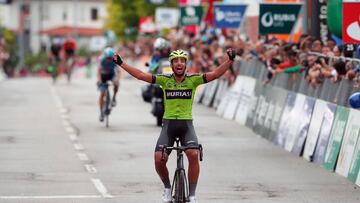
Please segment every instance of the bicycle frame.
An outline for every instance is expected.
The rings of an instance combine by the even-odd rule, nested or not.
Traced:
[[[105,91],[103,107],[102,107],[105,119],[105,123],[106,127],[109,127],[109,117],[111,110],[111,98],[109,88],[110,85],[107,82],[106,86],[106,90]]]
[[[179,144],[180,143],[179,138],[176,138],[176,147],[171,147],[163,146],[162,151],[162,158],[160,159],[164,160],[165,158],[164,156],[165,150],[176,150],[177,152],[177,165],[174,176],[173,183],[171,188],[171,192],[173,195],[174,203],[184,203],[189,201],[189,188],[183,161],[183,152],[187,150],[188,149],[198,149],[200,153],[200,161],[204,160],[203,159],[202,146],[200,143],[198,146],[190,146],[188,147],[184,146],[184,147]]]

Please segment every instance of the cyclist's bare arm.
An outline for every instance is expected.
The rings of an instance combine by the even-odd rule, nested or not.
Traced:
[[[228,52],[228,59],[219,66],[214,70],[210,72],[204,73],[206,74],[206,78],[207,82],[213,81],[214,80],[222,76],[231,66],[233,62],[233,58],[231,60]],[[229,51],[230,50],[226,51],[229,52]],[[232,51],[231,49],[230,51]],[[234,57],[236,56],[232,56]]]
[[[151,74],[144,72],[123,62],[121,58],[120,55],[116,54],[114,57],[114,62],[119,65],[120,64],[121,69],[122,68],[129,73],[129,74],[138,79],[149,83],[152,83],[153,77]],[[118,60],[121,60],[121,62],[119,63]]]

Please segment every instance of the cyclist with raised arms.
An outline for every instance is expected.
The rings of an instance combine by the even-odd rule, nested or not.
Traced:
[[[181,50],[172,51],[169,56],[169,59],[173,73],[168,75],[153,75],[142,71],[129,65],[123,61],[119,54],[114,55],[114,61],[132,76],[145,82],[158,84],[163,88],[165,103],[165,112],[163,118],[163,126],[155,148],[155,152],[154,156],[155,162],[155,168],[163,183],[165,188],[162,200],[164,203],[168,203],[172,201],[171,192],[171,185],[169,177],[169,173],[166,165],[169,153],[168,151],[163,162],[161,149],[163,145],[173,146],[176,137],[179,137],[182,146],[198,146],[198,140],[192,122],[192,105],[195,91],[197,86],[215,80],[224,74],[231,66],[235,57],[235,52],[232,48],[227,50],[228,59],[213,71],[202,74],[198,74],[190,75],[186,74],[186,64],[188,59],[188,55],[185,51]],[[185,151],[189,162],[188,175],[189,187],[190,203],[196,203],[195,192],[200,171],[199,160],[199,151],[196,149],[189,149]]]
[[[119,85],[120,72],[118,70],[117,66],[114,62],[113,59],[115,52],[114,48],[108,47],[106,48],[105,48],[100,58],[100,62],[99,67],[97,72],[98,88],[100,91],[99,103],[100,111],[100,116],[99,120],[102,122],[104,119],[104,112],[102,111],[102,107],[104,104],[104,100],[105,92],[107,88],[107,81],[111,81],[113,84],[114,89],[113,90],[113,96],[111,104],[113,106],[117,105],[116,104],[116,95],[118,91]]]

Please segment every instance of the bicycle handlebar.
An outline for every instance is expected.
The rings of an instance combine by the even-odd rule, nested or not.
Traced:
[[[200,161],[204,160],[203,159],[203,149],[201,144],[197,145],[199,146],[188,146],[172,147],[168,147],[165,145],[161,148],[162,156],[161,155],[161,160],[164,160],[165,158],[164,156],[165,150],[171,150],[169,151],[175,150],[181,153],[187,150],[188,149],[198,149],[200,152]]]

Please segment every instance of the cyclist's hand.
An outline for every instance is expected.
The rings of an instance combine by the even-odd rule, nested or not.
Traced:
[[[236,58],[236,53],[234,49],[230,48],[228,49],[226,50],[228,51],[226,51],[229,58],[229,60],[234,61],[235,56]]]
[[[123,61],[120,55],[118,53],[114,55],[113,60],[117,65],[121,66],[123,62]]]

